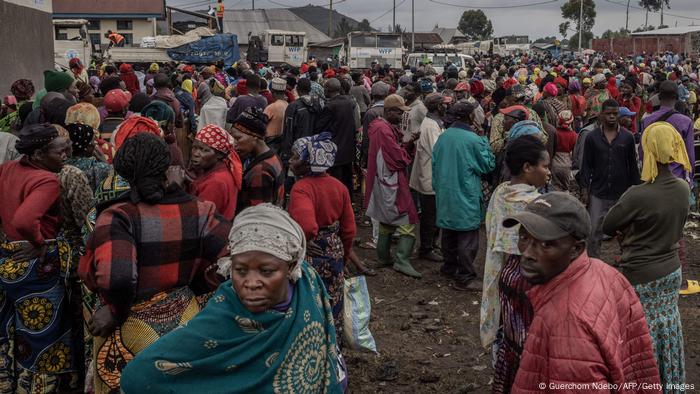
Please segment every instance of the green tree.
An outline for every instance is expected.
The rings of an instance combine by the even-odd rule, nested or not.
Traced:
[[[570,21],[568,21],[561,23],[559,26],[559,32],[565,39],[568,35],[570,26]]]
[[[469,40],[480,40],[490,38],[493,34],[493,28],[492,23],[484,13],[482,10],[471,10],[463,12],[458,25],[458,30]]]
[[[601,36],[601,38],[605,39],[616,38],[621,38],[628,37],[630,33],[629,31],[621,27],[619,31],[613,31],[609,29],[604,32]]]
[[[593,38],[592,29],[595,23],[596,12],[595,8],[595,4],[593,0],[569,0],[561,6],[562,17],[576,26],[576,31],[582,28],[583,47],[587,46],[587,43]],[[571,36],[569,47],[571,48],[578,48],[578,34],[576,33]],[[581,1],[583,1],[583,17],[581,22],[580,15]]]
[[[650,12],[656,12],[660,11],[662,7],[670,8],[670,0],[640,0],[639,5],[646,10]]]
[[[349,33],[354,30],[347,20],[347,19],[343,17],[338,24],[334,33],[334,37],[333,38],[343,37],[347,35]]]
[[[365,17],[357,26],[357,30],[367,32],[369,32],[373,30],[371,26],[370,27],[370,23]]]
[[[403,27],[399,24],[395,24],[393,32],[396,33],[402,33],[402,34],[406,32],[406,28]]]

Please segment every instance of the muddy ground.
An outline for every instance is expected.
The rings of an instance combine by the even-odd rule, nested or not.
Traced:
[[[479,308],[481,293],[458,292],[451,288],[451,282],[438,274],[440,264],[417,259],[413,266],[424,274],[421,280],[412,279],[388,269],[380,270],[377,276],[367,278],[372,305],[372,318],[370,327],[376,342],[379,354],[345,351],[349,372],[351,393],[488,393],[492,379],[491,356],[482,349],[479,339]],[[680,304],[685,342],[687,383],[695,385],[696,390],[700,390],[700,302],[700,294],[681,297]],[[695,219],[686,228],[688,262],[683,271],[684,278],[700,279],[700,220]],[[604,242],[603,259],[610,262],[619,251],[616,241]],[[479,254],[477,258],[477,272],[483,272],[485,238],[482,232]],[[356,248],[357,252],[365,261],[370,262],[375,258],[375,252]],[[358,227],[358,235],[364,240],[371,233],[370,229]]]

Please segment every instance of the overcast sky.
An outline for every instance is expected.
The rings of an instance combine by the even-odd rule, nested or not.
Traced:
[[[485,14],[492,20],[495,35],[526,34],[533,40],[539,37],[558,34],[558,25],[563,22],[560,9],[565,0],[560,0],[554,3],[522,8],[502,9],[484,9]],[[428,0],[415,0],[415,31],[429,31],[437,24],[442,27],[456,27],[461,13],[467,9],[436,4]],[[379,17],[392,8],[393,0],[348,0],[334,6],[338,11],[358,20],[365,18],[372,21],[372,26],[386,30],[392,21],[392,13]],[[607,29],[617,30],[625,24],[626,0],[608,0],[624,4],[616,5],[604,0],[596,0],[597,17],[595,21],[594,32],[597,36]],[[673,14],[697,18],[693,20],[664,15],[664,24],[671,26],[685,26],[694,23],[700,26],[700,0],[671,0],[671,10],[666,11]],[[483,6],[509,6],[539,2],[544,0],[439,0],[447,3],[468,5],[476,7]],[[411,0],[397,0],[396,21],[410,31],[411,25]],[[630,8],[630,31],[644,24],[645,12],[641,10]],[[316,5],[328,5],[328,0],[275,0],[276,2],[294,6],[303,6],[310,3]],[[224,0],[228,9],[251,7],[251,0]],[[267,0],[255,0],[256,8],[279,8]],[[659,14],[649,13],[649,25],[659,25],[660,19]],[[168,4],[179,5],[193,2],[186,0],[168,0]],[[638,7],[638,0],[631,0],[631,5]]]

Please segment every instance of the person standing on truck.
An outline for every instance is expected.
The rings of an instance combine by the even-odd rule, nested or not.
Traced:
[[[218,0],[218,2],[215,9],[216,11],[216,15],[218,26],[218,32],[223,35],[223,27],[224,9],[224,5],[223,0]]]
[[[105,33],[105,37],[109,39],[110,41],[108,48],[108,49],[114,47],[114,46],[119,47],[124,47],[125,43],[125,39],[124,36],[118,33],[108,30],[106,34]]]

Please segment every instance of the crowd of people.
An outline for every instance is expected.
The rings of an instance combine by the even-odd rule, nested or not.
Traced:
[[[43,81],[14,80],[0,112],[0,392],[347,392],[344,323],[344,282],[348,275],[423,275],[412,265],[416,257],[443,264],[439,271],[457,292],[481,292],[480,344],[493,355],[493,393],[538,392],[542,385],[609,384],[628,392],[677,392],[685,385],[684,348],[678,302],[686,253],[682,230],[694,200],[695,129],[700,129],[698,62],[667,54],[615,58],[598,55],[563,60],[525,55],[481,56],[467,70],[448,64],[440,75],[429,62],[399,70],[378,64],[369,69],[336,68],[311,58],[300,67],[275,67],[241,61],[231,66],[176,64],[89,64],[73,58],[69,70],[46,70]],[[600,261],[605,237],[618,239],[617,258]],[[356,255],[355,247],[376,250],[376,261],[368,264]],[[484,270],[477,270],[480,232],[486,237]],[[372,228],[368,239],[358,237],[358,226]]]

